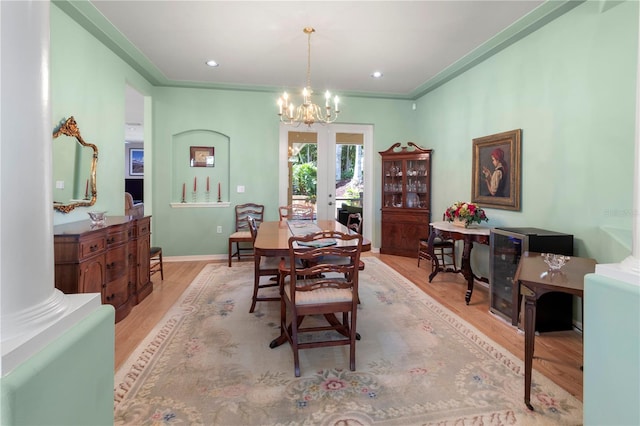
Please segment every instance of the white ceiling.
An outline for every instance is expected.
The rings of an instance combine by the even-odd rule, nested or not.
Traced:
[[[91,0],[83,6],[69,0],[56,0],[63,8],[79,10],[87,19],[79,22],[100,38],[118,46],[119,54],[154,85],[246,89],[267,91],[298,90],[305,84],[307,61],[307,37],[302,31],[307,25],[317,29],[311,39],[311,84],[316,94],[329,90],[338,95],[414,99],[441,83],[444,74],[451,77],[510,44],[512,40],[527,34],[577,4],[566,0],[546,2],[542,0],[372,1],[285,1]],[[215,59],[221,66],[212,69],[204,64],[207,59]],[[370,76],[373,71],[381,71],[385,77],[376,80]],[[140,118],[127,117],[127,122],[141,122]]]
[[[319,92],[329,88],[336,92],[385,94],[393,96],[409,96],[429,80],[542,4],[542,0],[487,1],[483,0],[459,1],[232,1],[134,1],[92,0],[93,4],[103,16],[157,68],[158,75],[172,82],[197,83],[273,88],[300,87],[305,83],[307,60],[307,37],[301,30],[307,26],[316,28],[311,40],[312,86]],[[221,65],[217,68],[207,67],[203,62],[213,58]],[[384,78],[377,80],[369,76],[376,70],[383,71]]]

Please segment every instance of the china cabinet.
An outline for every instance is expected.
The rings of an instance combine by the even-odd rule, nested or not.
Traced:
[[[424,149],[409,141],[404,148],[397,142],[385,151],[379,152],[382,158],[382,191],[381,226],[381,253],[413,257],[417,257],[419,242],[419,238],[427,238],[430,220],[431,207],[430,203],[431,193],[430,183],[432,150]]]
[[[149,272],[150,217],[141,217],[120,216],[107,218],[105,225],[96,225],[87,220],[54,226],[55,287],[65,293],[101,293],[102,304],[112,304],[116,312],[116,323],[127,316],[133,307],[151,293],[153,288]]]
[[[490,311],[495,314],[509,321],[515,326],[519,326],[519,294],[517,284],[513,281],[521,258],[524,252],[552,253],[573,256],[573,236],[571,235],[535,228],[523,227],[521,228],[491,228],[490,240]],[[572,309],[573,303],[571,294],[554,292],[544,295],[537,304],[536,326],[535,330],[541,332],[550,331],[567,330],[572,328]]]

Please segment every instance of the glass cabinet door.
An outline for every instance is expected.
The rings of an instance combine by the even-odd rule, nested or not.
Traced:
[[[403,161],[393,161],[383,161],[383,172],[384,176],[383,183],[383,207],[394,207],[403,208]]]
[[[415,160],[406,160],[406,181],[405,185],[406,195],[406,208],[427,208],[428,192],[428,163],[426,159],[417,159]]]

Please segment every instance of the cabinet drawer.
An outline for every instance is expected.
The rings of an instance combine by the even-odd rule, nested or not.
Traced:
[[[129,237],[127,233],[128,227],[120,226],[116,227],[112,227],[115,229],[110,229],[107,235],[106,243],[108,247],[118,245],[128,241]]]
[[[105,250],[106,244],[106,240],[104,236],[99,236],[101,237],[91,239],[83,240],[79,242],[79,256],[80,260],[90,257]]]
[[[127,245],[122,245],[122,246],[111,249],[106,253],[106,281],[108,282],[121,277],[128,272],[127,249]]]
[[[137,221],[137,237],[145,236],[146,235],[150,234],[150,221],[149,217],[145,217],[147,218],[142,218]]]
[[[117,308],[127,302],[129,297],[128,276],[125,276],[121,278],[110,282],[106,284],[104,294],[104,302],[112,305]]]

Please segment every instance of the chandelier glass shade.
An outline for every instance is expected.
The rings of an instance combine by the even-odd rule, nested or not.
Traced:
[[[303,32],[308,35],[307,79],[306,87],[302,91],[302,104],[296,107],[286,91],[278,100],[279,112],[280,121],[286,124],[298,126],[303,123],[309,126],[317,122],[325,124],[335,122],[339,113],[339,100],[338,95],[334,97],[332,102],[330,91],[325,91],[325,105],[322,107],[312,102],[312,96],[313,92],[310,81],[311,67],[311,35],[316,29],[309,27],[304,27]]]

